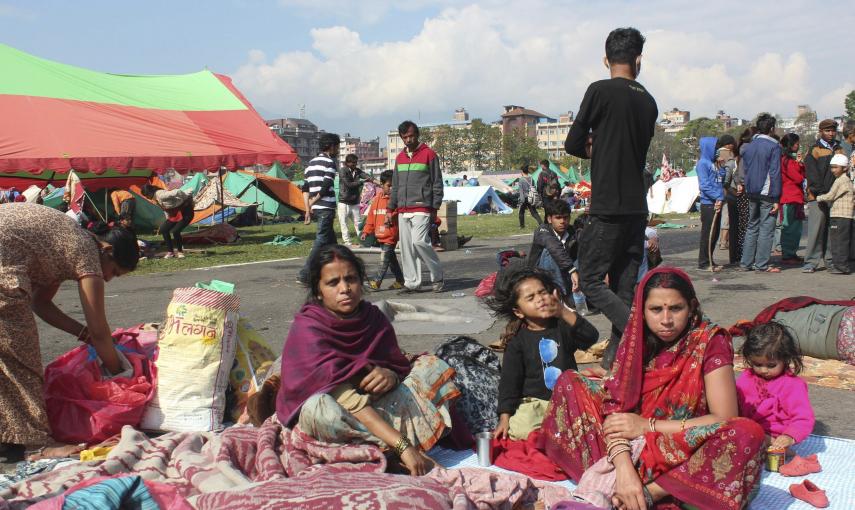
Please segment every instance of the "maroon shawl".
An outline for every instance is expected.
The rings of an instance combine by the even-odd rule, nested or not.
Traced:
[[[354,316],[340,320],[321,305],[312,303],[304,305],[296,315],[283,348],[281,370],[281,383],[276,402],[277,415],[281,423],[286,426],[296,419],[303,403],[314,394],[327,392],[368,368],[377,366],[393,370],[402,378],[409,373],[410,365],[397,343],[396,334],[390,322],[375,305],[363,300]]]

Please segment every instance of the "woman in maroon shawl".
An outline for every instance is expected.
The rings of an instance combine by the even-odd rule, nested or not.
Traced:
[[[765,453],[763,430],[755,422],[739,417],[733,371],[733,349],[728,332],[704,320],[693,288],[686,273],[674,268],[659,268],[648,273],[638,286],[628,324],[623,335],[613,372],[602,387],[570,370],[558,379],[543,426],[547,455],[577,482],[586,470],[599,463],[591,472],[611,474],[609,484],[600,483],[602,491],[616,508],[633,510],[646,508],[677,509],[680,501],[702,509],[738,509],[747,506],[751,492],[759,482]]]
[[[414,475],[422,475],[431,469],[432,461],[422,453],[434,445],[451,422],[447,405],[460,394],[452,381],[454,370],[434,356],[421,356],[411,365],[399,347],[393,327],[375,305],[361,299],[365,270],[362,261],[347,248],[339,245],[330,245],[321,250],[309,265],[309,299],[297,314],[283,348],[280,386],[276,400],[276,413],[280,422],[287,427],[297,424],[302,431],[321,441],[336,443],[369,442],[395,451],[406,468]]]

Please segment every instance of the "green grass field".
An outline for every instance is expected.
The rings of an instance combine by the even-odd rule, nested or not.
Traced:
[[[241,239],[236,243],[228,245],[208,246],[188,246],[188,255],[184,260],[155,258],[142,260],[134,274],[145,274],[175,271],[187,269],[306,256],[309,252],[315,235],[315,224],[309,225],[299,223],[280,223],[261,226],[239,228]],[[534,221],[529,215],[526,220],[526,231],[519,230],[517,213],[515,213],[506,215],[475,215],[458,217],[458,235],[473,236],[477,239],[499,238],[534,230]],[[303,241],[297,245],[283,247],[263,244],[272,240],[276,235],[295,236]],[[147,241],[161,242],[162,238],[156,235],[142,235],[141,238]],[[663,219],[671,221],[689,218],[689,215],[669,215]],[[336,219],[334,227],[340,239],[338,223]],[[193,226],[184,232],[194,231]]]

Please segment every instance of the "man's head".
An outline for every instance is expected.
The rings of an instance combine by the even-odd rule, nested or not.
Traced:
[[[822,140],[830,144],[835,137],[837,133],[838,126],[837,122],[831,119],[825,119],[819,123],[819,134]]]
[[[468,178],[466,174],[463,174],[462,179],[464,181],[468,181]]]
[[[848,120],[844,125],[841,132],[844,140],[851,144],[855,142],[855,120]]]
[[[641,64],[641,57],[645,39],[637,29],[631,27],[614,29],[608,36],[605,43],[605,50],[606,54],[604,62],[609,69],[623,66],[627,67],[630,75],[636,78],[640,72]]]
[[[340,138],[337,134],[331,133],[325,133],[320,137],[319,146],[320,151],[332,157],[338,156],[340,143]]]
[[[542,169],[547,170],[549,169],[549,161],[545,159],[543,161],[542,159],[539,163]]]
[[[569,204],[563,200],[551,200],[546,203],[544,211],[547,223],[549,223],[557,234],[562,235],[567,229],[571,212]]]
[[[409,151],[412,152],[418,148],[419,144],[419,128],[415,123],[407,119],[398,126],[398,132],[400,137]]]
[[[530,172],[528,164],[523,164],[521,167],[521,173],[524,175],[529,175]]]
[[[355,169],[357,166],[358,161],[358,157],[354,154],[348,154],[345,158],[345,166],[350,169]]]
[[[848,160],[845,155],[841,154],[835,154],[832,158],[830,162],[830,169],[834,176],[838,177],[846,172],[848,165]]]
[[[392,191],[392,186],[393,170],[384,170],[379,177],[382,189],[383,189],[384,193],[388,194]]]
[[[761,113],[757,118],[756,122],[756,126],[757,130],[760,134],[769,135],[774,131],[776,123],[775,117],[767,113]]]

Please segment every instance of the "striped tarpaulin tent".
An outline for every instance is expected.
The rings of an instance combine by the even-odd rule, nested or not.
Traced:
[[[206,70],[191,74],[168,76],[139,76],[102,73],[45,60],[0,44],[0,109],[0,187],[25,188],[31,184],[64,183],[68,170],[75,169],[88,189],[106,186],[121,187],[145,181],[152,173],[160,173],[171,168],[181,173],[222,168],[236,169],[259,164],[270,165],[277,161],[287,165],[297,159],[294,150],[270,130],[248,101],[234,86],[229,78]]]

